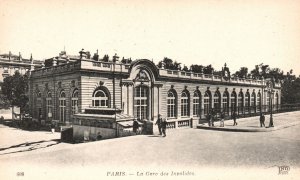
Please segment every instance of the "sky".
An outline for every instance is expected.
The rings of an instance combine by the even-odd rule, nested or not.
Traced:
[[[107,54],[111,57],[116,53],[121,57],[136,59],[150,59],[156,63],[166,57],[170,58],[188,66],[194,64],[207,65],[211,64],[216,70],[220,70],[226,62],[232,73],[246,66],[250,71],[258,64],[268,64],[272,68],[279,68],[285,72],[292,69],[295,75],[300,75],[300,0],[255,0],[251,1],[227,0],[172,0],[156,0],[150,1],[124,0],[120,1],[112,0],[54,0],[48,1],[26,0],[0,0],[0,53],[6,53],[10,51],[14,54],[22,53],[23,58],[29,58],[32,52],[34,59],[43,59],[56,56],[65,48],[67,54],[76,55],[83,48],[94,54],[98,48],[100,57]]]

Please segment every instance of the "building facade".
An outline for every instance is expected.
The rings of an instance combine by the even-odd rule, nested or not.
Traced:
[[[10,52],[7,54],[0,54],[0,94],[1,92],[1,82],[2,84],[4,78],[8,76],[13,76],[17,70],[20,74],[23,74],[29,72],[35,68],[41,68],[42,66],[43,61],[38,60],[34,60],[31,55],[30,59],[26,59],[22,58],[21,54],[19,52],[19,55],[15,55]],[[12,113],[12,108],[7,108],[9,109],[4,108],[0,108],[0,116],[1,116],[6,119],[12,119],[16,118]],[[19,114],[20,109],[17,107],[14,108],[14,113]]]
[[[155,122],[159,113],[168,120],[168,128],[195,127],[206,120],[207,115],[212,109],[216,112],[224,111],[229,118],[234,110],[241,116],[246,116],[250,114],[258,114],[262,111],[267,111],[272,102],[273,108],[279,107],[281,94],[280,84],[265,80],[241,79],[230,77],[228,68],[224,67],[222,75],[206,74],[201,74],[183,71],[177,71],[159,68],[151,61],[144,59],[136,60],[130,63],[120,63],[115,55],[113,61],[104,62],[104,61],[91,59],[80,56],[77,60],[72,61],[66,61],[57,65],[57,58],[53,58],[52,66],[36,69],[31,73],[30,82],[30,107],[33,118],[38,120],[55,121],[64,124],[78,124],[78,120],[75,116],[96,110],[101,113],[110,110],[118,110],[121,114]],[[265,89],[272,86],[273,94],[268,93]]]

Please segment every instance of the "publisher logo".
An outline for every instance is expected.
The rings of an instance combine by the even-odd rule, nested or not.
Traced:
[[[289,170],[290,172],[290,167],[288,166],[278,166],[278,171],[279,169],[278,174],[279,175],[288,175]]]

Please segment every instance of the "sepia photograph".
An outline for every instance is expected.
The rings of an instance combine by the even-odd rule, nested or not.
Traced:
[[[0,180],[27,180],[43,179],[47,180],[152,179],[207,179],[212,180],[253,179],[294,180],[300,177],[300,0],[255,0],[251,1],[235,0],[54,0],[50,1],[32,0],[0,0]]]

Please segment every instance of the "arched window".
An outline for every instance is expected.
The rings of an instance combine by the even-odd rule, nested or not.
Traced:
[[[65,122],[66,118],[66,111],[65,113],[66,109],[66,95],[64,91],[61,91],[59,98],[59,104],[60,116],[60,120],[61,122]]]
[[[261,111],[261,94],[259,91],[257,95],[257,99],[256,104],[257,102],[256,107],[256,111],[259,112]]]
[[[200,112],[201,106],[201,93],[199,91],[195,91],[193,97],[193,116],[198,116],[198,118],[201,114],[201,110]]]
[[[231,109],[232,113],[234,111],[236,111],[236,102],[237,96],[235,91],[234,90],[231,94]]]
[[[171,118],[175,118],[177,116],[176,112],[177,113],[176,109],[177,105],[177,96],[175,91],[173,90],[169,90],[167,97],[167,117]]]
[[[51,120],[52,118],[52,107],[53,109],[52,100],[52,96],[51,92],[49,92],[47,93],[46,102],[46,111],[47,115],[46,115],[48,120]]]
[[[186,117],[189,116],[189,93],[187,91],[183,91],[181,95],[181,115],[182,117]]]
[[[245,97],[245,113],[248,113],[249,111],[250,103],[249,105],[250,101],[250,93],[248,92],[246,92]]]
[[[92,102],[92,106],[95,107],[108,108],[109,106],[109,94],[107,90],[105,88],[101,87],[99,88],[97,88],[93,94]]]
[[[243,108],[244,106],[243,102],[244,102],[243,92],[240,92],[238,96],[238,112],[239,114],[243,112]]]
[[[210,107],[211,101],[211,96],[209,91],[206,91],[204,96],[204,100],[203,105],[204,103],[204,114],[205,116],[208,115],[208,114],[210,110],[211,105]]]
[[[221,97],[219,92],[217,90],[214,94],[214,109],[218,112],[220,109],[221,101]]]
[[[222,104],[223,106],[223,111],[227,116],[229,112],[229,95],[227,91],[226,90],[223,94]]]
[[[72,101],[72,114],[74,114],[78,113],[78,89],[75,89],[72,94],[71,103]]]
[[[256,95],[254,91],[251,95],[250,104],[251,112],[253,112],[254,113],[256,109],[256,106],[255,108],[256,104],[255,102],[256,98]]]
[[[148,87],[146,86],[138,86],[135,88],[134,101],[134,107],[135,117],[136,117],[143,120],[143,119],[147,119],[148,113]]]

